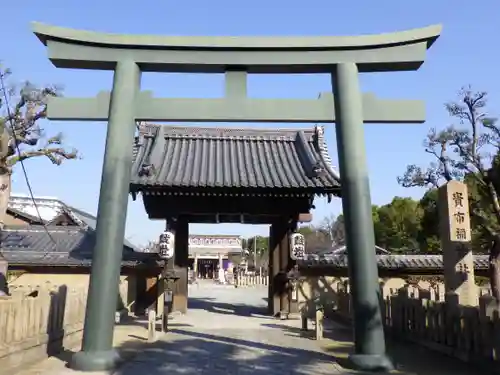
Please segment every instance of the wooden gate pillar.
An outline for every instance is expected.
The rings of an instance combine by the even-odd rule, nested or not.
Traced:
[[[277,228],[275,223],[272,223],[270,227],[269,234],[269,242],[268,246],[269,250],[268,275],[268,313],[273,316],[279,313],[280,306],[279,297],[275,291],[275,280],[279,271],[279,249],[278,242],[276,239]]]
[[[286,279],[286,276],[290,268],[291,263],[289,247],[289,235],[290,231],[288,223],[282,223],[282,231],[280,232],[279,245],[279,255],[280,261],[279,265],[280,269],[280,280],[281,284],[280,289],[280,313],[287,317],[290,311],[290,307],[289,292],[288,283]]]
[[[276,316],[288,306],[285,286],[283,278],[286,272],[287,261],[282,258],[282,254],[285,250],[286,246],[285,242],[288,241],[287,234],[288,229],[286,220],[281,219],[276,221],[270,226],[269,245],[269,272],[268,295],[268,308],[269,312],[272,316]]]
[[[189,251],[188,247],[189,241],[188,242],[189,234],[189,221],[182,217],[178,217],[174,225],[175,231],[175,241],[173,262],[174,264],[174,271],[179,278],[175,283],[173,292],[172,311],[175,312],[187,313],[188,303],[188,265]]]
[[[297,301],[293,301],[293,292],[291,283],[287,281],[287,276],[294,267],[296,263],[295,261],[291,259],[290,252],[290,237],[294,232],[297,225],[297,220],[292,219],[282,223],[283,227],[283,231],[281,233],[281,237],[279,241],[279,261],[280,259],[279,268],[280,278],[282,283],[280,297],[280,312],[287,316],[298,312],[298,305]]]

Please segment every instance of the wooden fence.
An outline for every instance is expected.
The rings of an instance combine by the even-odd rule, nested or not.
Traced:
[[[11,296],[0,297],[0,368],[4,371],[35,362],[62,350],[63,344],[70,341],[76,343],[80,340],[85,314],[86,297],[87,289],[69,289],[65,286],[28,286],[11,289]]]
[[[389,279],[381,282],[381,302],[383,323],[388,334],[410,341],[464,360],[487,366],[491,369],[500,369],[500,320],[497,310],[489,308],[493,299],[486,293],[479,298],[479,307],[465,307],[452,302],[444,302],[439,290],[443,290],[444,286],[440,284],[431,284],[423,281],[421,285],[409,285],[400,279]],[[323,308],[326,317],[351,319],[352,313],[348,279],[329,279],[322,277],[303,280],[300,287],[299,303],[304,314],[313,314],[308,309]],[[400,282],[404,285],[397,286]]]
[[[268,284],[268,277],[266,276],[252,275],[238,275],[233,282],[235,286],[240,287],[250,287],[267,286]]]

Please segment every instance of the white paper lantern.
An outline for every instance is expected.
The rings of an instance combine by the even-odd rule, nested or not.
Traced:
[[[304,259],[306,254],[305,247],[305,238],[302,234],[298,233],[295,233],[290,236],[290,255],[291,259],[296,260]]]
[[[166,231],[160,235],[159,244],[159,256],[163,259],[169,259],[173,257],[174,253],[174,251],[175,237],[173,233]]]

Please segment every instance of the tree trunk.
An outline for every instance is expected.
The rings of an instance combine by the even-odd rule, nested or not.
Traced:
[[[0,231],[4,228],[7,215],[7,207],[9,203],[11,188],[12,190],[12,177],[11,173],[6,173],[0,174]]]
[[[495,300],[497,306],[500,306],[500,237],[497,236],[494,241],[492,246],[490,250],[489,259],[489,273],[490,285],[492,292],[492,296]]]
[[[10,196],[11,190],[11,173],[0,174],[0,232],[3,230],[7,212],[7,208]],[[7,260],[3,257],[1,253],[2,244],[0,239],[0,296],[8,294],[7,271],[8,265]]]
[[[6,159],[11,153],[11,149],[12,139],[11,141],[10,135],[5,125],[0,125],[0,159]]]

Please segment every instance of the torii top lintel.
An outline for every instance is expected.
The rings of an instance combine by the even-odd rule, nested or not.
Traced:
[[[331,73],[333,65],[346,62],[356,62],[360,72],[417,70],[423,62],[427,50],[439,36],[441,31],[440,25],[386,34],[354,36],[284,37],[243,37],[131,35],[109,34],[51,26],[39,23],[33,23],[32,28],[37,37],[48,47],[49,57],[56,67],[105,70],[114,70],[117,61],[131,57],[140,67],[142,71],[173,72],[221,73],[231,70],[243,70],[249,73]]]

